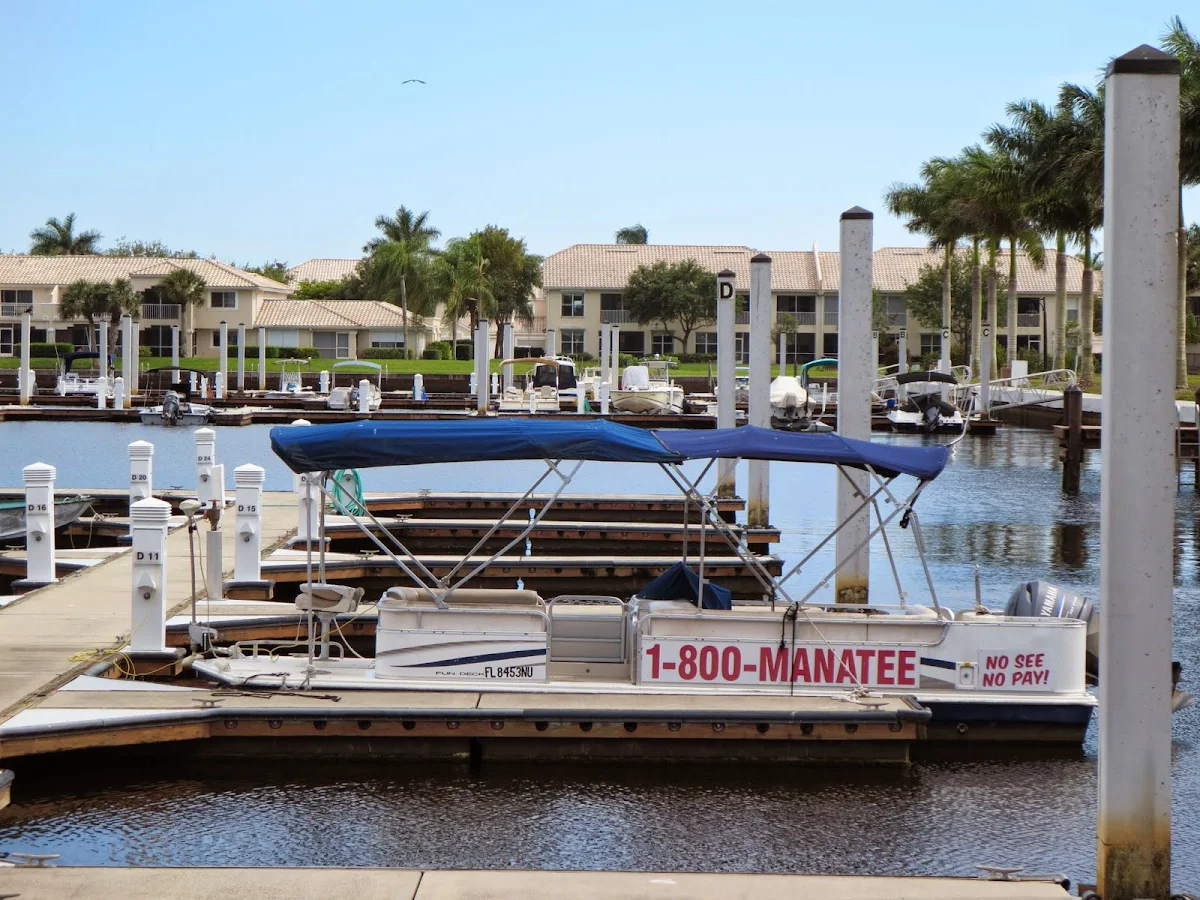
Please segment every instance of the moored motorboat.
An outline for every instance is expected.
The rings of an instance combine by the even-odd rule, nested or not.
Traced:
[[[139,417],[142,424],[147,425],[178,426],[191,426],[207,424],[213,420],[213,407],[192,401],[186,390],[179,392],[170,390],[164,394],[162,404],[144,407],[139,410]]]
[[[582,389],[576,378],[574,361],[567,357],[543,357],[539,358],[508,359],[501,361],[501,368],[519,364],[533,365],[533,369],[526,377],[524,388],[513,385],[504,390],[499,402],[499,410],[503,412],[558,412],[563,402],[576,403],[578,391]]]
[[[367,393],[367,411],[377,411],[382,406],[382,365],[373,361],[357,360],[341,360],[334,363],[330,369],[331,385],[329,394],[326,401],[330,409],[358,411],[361,407],[359,392],[365,382]],[[348,372],[353,376],[353,370],[369,370],[374,376],[374,382],[365,377],[351,378],[351,384],[339,386],[337,382],[338,375]]]
[[[0,545],[8,545],[18,541],[23,542],[26,535],[26,504],[24,500],[0,502]],[[65,528],[79,519],[92,505],[92,498],[84,495],[56,498],[54,504],[54,516],[55,530]]]
[[[672,381],[669,374],[669,360],[645,360],[642,364],[625,367],[621,374],[621,388],[610,392],[610,402],[614,410],[625,413],[660,413],[674,414],[683,412],[684,398],[683,389]]]
[[[962,433],[965,424],[962,410],[941,398],[941,385],[957,386],[957,381],[951,374],[935,371],[900,373],[895,379],[897,388],[903,387],[908,389],[907,397],[898,399],[894,407],[888,410],[887,417],[893,429],[901,432],[933,434],[938,433]]]

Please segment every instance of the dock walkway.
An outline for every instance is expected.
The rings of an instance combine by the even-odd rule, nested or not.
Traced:
[[[1046,882],[1005,882],[963,878],[798,875],[475,870],[433,870],[340,868],[59,868],[0,869],[0,891],[67,900],[115,897],[131,900],[190,897],[199,892],[216,896],[252,895],[263,900],[323,900],[330,897],[353,897],[362,900],[484,900],[519,897],[523,900],[555,900],[568,896],[576,900],[722,900],[729,898],[771,897],[775,900],[874,900],[884,897],[896,900],[1063,900],[1070,895],[1057,884]]]

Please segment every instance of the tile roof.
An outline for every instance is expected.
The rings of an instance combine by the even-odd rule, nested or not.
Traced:
[[[391,328],[398,329],[403,328],[403,313],[399,307],[380,301],[332,300],[268,300],[260,304],[255,326],[297,328],[365,329]],[[409,328],[427,327],[418,324],[414,316]]]
[[[543,270],[543,285],[546,290],[581,289],[622,291],[635,268],[661,261],[675,263],[691,259],[712,272],[729,268],[736,274],[735,288],[743,293],[749,289],[749,260],[757,251],[745,246],[655,245],[613,245],[577,244],[546,257]],[[772,259],[772,291],[776,293],[838,291],[840,279],[839,253],[835,251],[765,251]],[[883,292],[901,292],[918,277],[923,267],[941,265],[941,252],[924,247],[888,247],[876,249],[873,262],[875,287]],[[1054,251],[1047,249],[1045,267],[1038,270],[1024,253],[1017,254],[1017,291],[1048,295],[1054,292]],[[1083,265],[1076,257],[1067,256],[1067,291],[1079,294]],[[1008,254],[1002,251],[997,259],[998,270],[1008,273]],[[1095,272],[1095,292],[1101,293],[1102,272]]]
[[[287,270],[287,276],[289,284],[295,285],[303,281],[339,281],[355,273],[361,258],[312,258]]]
[[[288,286],[254,273],[247,272],[225,263],[210,259],[186,259],[159,257],[60,256],[0,255],[0,284],[43,285],[68,285],[78,280],[109,281],[119,278],[161,277],[176,269],[187,268],[201,276],[210,288],[252,289],[285,293],[289,291]]]

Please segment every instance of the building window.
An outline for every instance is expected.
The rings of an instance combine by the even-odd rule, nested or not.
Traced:
[[[346,332],[313,332],[313,346],[319,351],[322,358],[346,359],[350,358],[350,334]]]
[[[749,362],[749,353],[750,337],[749,332],[735,332],[735,364],[742,365],[747,365]]]
[[[924,356],[929,355],[940,355],[941,349],[941,335],[939,331],[934,333],[921,333],[920,338],[920,355]]]
[[[20,307],[14,313],[18,315],[33,304],[33,290],[25,290],[7,289],[0,291],[0,303],[7,305],[16,305]]]
[[[776,298],[777,312],[777,319],[781,319],[786,316],[790,317],[798,325],[816,325],[816,296],[781,295]]]
[[[267,334],[268,346],[285,347],[293,348],[299,346],[299,332],[296,330],[274,329],[269,329]]]
[[[1040,352],[1041,348],[1041,340],[1039,335],[1017,335],[1017,351],[1028,350],[1034,352]]]
[[[1066,319],[1067,322],[1079,322],[1079,299],[1067,300]],[[1194,315],[1196,310],[1193,307],[1196,301],[1200,301],[1200,297],[1195,298],[1189,298],[1189,309]]]
[[[823,345],[822,352],[824,357],[829,358],[837,358],[838,352],[838,333],[827,333],[823,334]]]
[[[671,355],[675,353],[675,339],[674,335],[665,333],[657,333],[652,336],[652,343],[651,347],[652,351],[655,355]]]
[[[561,351],[564,355],[573,356],[580,356],[585,352],[584,343],[584,336],[585,332],[581,329],[563,329],[561,332]]]
[[[172,348],[172,328],[168,326],[149,326],[141,329],[140,344],[149,348],[151,355],[158,357],[170,357]]]
[[[12,356],[14,349],[14,334],[17,329],[11,326],[0,326],[0,355],[7,356]]]
[[[886,298],[886,310],[889,327],[904,327],[906,324],[906,308],[904,296],[890,296]]]
[[[718,351],[718,336],[716,332],[697,332],[695,342],[695,350],[696,354],[705,355],[716,355]]]
[[[816,357],[816,335],[812,333],[797,333],[788,335],[785,347],[785,363],[792,364],[802,364],[813,361]]]
[[[372,331],[370,334],[370,346],[373,348],[388,349],[404,349],[405,345],[404,340],[404,334],[402,330],[400,331]]]
[[[824,302],[824,309],[823,324],[826,326],[837,327],[839,320],[839,298],[836,294],[832,296],[826,296]]]
[[[31,327],[30,332],[30,343],[44,343],[48,341],[47,335],[48,335],[47,329],[43,328],[35,328]]]
[[[579,318],[584,316],[584,293],[564,293],[562,297],[561,314],[563,318]]]
[[[634,331],[630,331],[620,330],[618,341],[619,352],[637,355],[641,356],[645,354],[646,350],[645,332],[640,330]]]
[[[237,291],[213,291],[210,295],[210,308],[217,309],[237,309]]]

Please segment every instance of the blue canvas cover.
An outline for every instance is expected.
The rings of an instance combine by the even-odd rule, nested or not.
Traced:
[[[928,481],[940,474],[949,457],[949,449],[943,445],[917,447],[897,446],[850,439],[834,433],[788,432],[753,426],[704,431],[654,430],[655,434],[666,447],[689,459],[732,458],[836,464],[862,469],[869,466],[885,477],[904,473]]]
[[[460,462],[543,459],[664,463],[682,462],[683,456],[667,448],[648,430],[617,424],[605,420],[575,421],[502,418],[477,418],[446,421],[369,421],[317,426],[277,426],[270,431],[272,450],[296,473],[344,469]]]
[[[652,600],[687,600],[695,605],[699,589],[699,576],[680,561],[672,566],[638,592],[637,597]],[[703,592],[704,596],[703,609],[728,610],[732,608],[731,591],[706,580]]]

